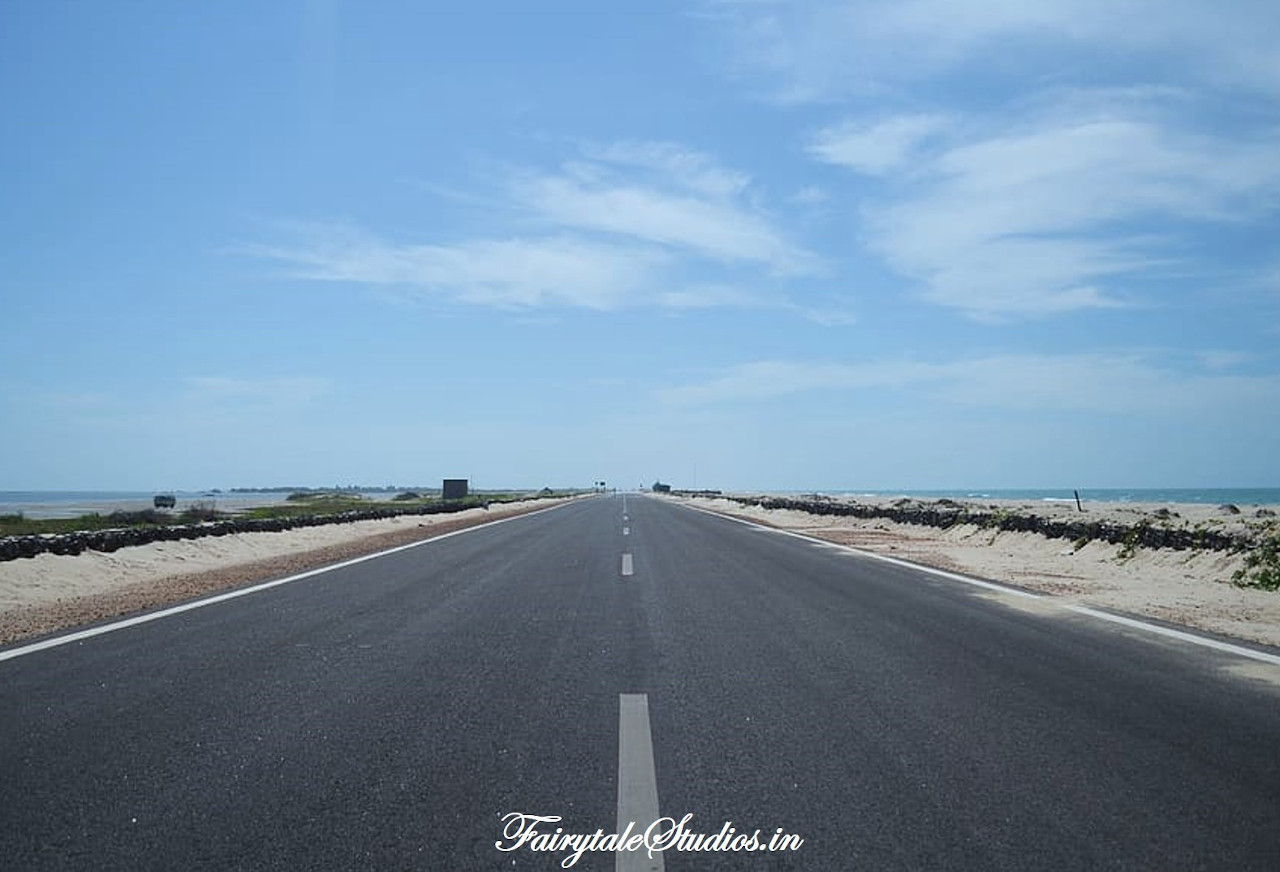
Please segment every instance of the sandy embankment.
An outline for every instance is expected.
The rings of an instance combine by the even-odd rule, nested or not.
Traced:
[[[407,515],[394,518],[298,528],[279,532],[255,532],[187,540],[158,542],[108,553],[87,551],[77,556],[45,554],[0,563],[0,644],[191,599],[213,592],[292,574],[505,517],[531,512],[564,502],[570,498],[528,501],[440,515]]]
[[[1232,573],[1242,565],[1242,556],[1221,552],[1139,548],[1126,557],[1121,546],[1094,541],[1078,549],[1069,540],[1048,538],[1037,533],[1002,532],[966,524],[944,529],[885,520],[815,515],[791,510],[768,510],[723,499],[677,498],[705,508],[881,554],[1052,595],[1056,601],[1096,606],[1280,647],[1280,592],[1238,588],[1230,583]],[[1243,507],[1240,515],[1225,514],[1218,506],[1181,504],[1089,503],[1083,517],[1132,524],[1147,518],[1152,524],[1203,525],[1225,532],[1244,530],[1248,523],[1257,523],[1256,507]],[[953,500],[974,510],[1002,509],[1045,517],[1081,517],[1073,503],[1031,502],[1000,500]],[[857,498],[859,504],[887,506],[893,498]]]

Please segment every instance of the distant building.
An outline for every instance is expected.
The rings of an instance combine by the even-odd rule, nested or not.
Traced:
[[[467,497],[469,492],[469,480],[465,479],[443,479],[442,496],[443,500],[461,499]]]
[[[656,480],[652,486],[652,491],[656,493],[671,493],[671,485],[662,483]]]

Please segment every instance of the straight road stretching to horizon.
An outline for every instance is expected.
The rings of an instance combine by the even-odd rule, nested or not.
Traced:
[[[630,495],[587,499],[378,556],[220,602],[49,647],[0,649],[0,867],[7,869],[558,870],[575,851],[554,839],[597,836],[573,869],[867,870],[1280,869],[1280,667],[990,590],[655,499]],[[660,815],[730,847],[759,831],[760,851],[609,851],[605,837]]]

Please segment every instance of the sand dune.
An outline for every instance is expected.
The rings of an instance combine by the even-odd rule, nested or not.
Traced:
[[[279,532],[256,532],[126,547],[110,553],[87,551],[75,556],[47,554],[0,563],[0,643],[178,602],[208,593],[299,572],[496,519],[550,507],[565,499],[540,499],[437,515],[407,515],[394,518],[298,528]]]
[[[1243,557],[1224,552],[1136,548],[1128,555],[1122,546],[1093,541],[1078,549],[1069,540],[1048,538],[1036,533],[1000,532],[971,525],[957,525],[946,530],[879,519],[821,516],[796,511],[760,509],[725,499],[678,498],[696,505],[882,554],[1053,595],[1065,601],[1123,611],[1246,640],[1280,647],[1280,592],[1238,588],[1229,582]],[[1244,507],[1237,516],[1211,505],[1116,503],[1093,503],[1086,506],[1087,517],[1133,524],[1140,520],[1192,525],[1201,524],[1230,533],[1269,519],[1256,517],[1257,507]],[[1080,517],[1072,503],[986,500],[959,500],[975,509],[1001,508],[1008,511],[1053,516]],[[858,498],[862,504],[890,505],[892,498]]]

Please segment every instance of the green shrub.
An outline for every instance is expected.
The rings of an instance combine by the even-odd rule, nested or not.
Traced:
[[[112,512],[104,517],[107,523],[114,526],[128,526],[161,525],[169,523],[169,517],[153,508],[136,511],[127,511],[121,510]]]
[[[1244,566],[1233,574],[1232,581],[1238,587],[1271,590],[1280,590],[1280,530],[1269,529],[1245,555]]]
[[[196,502],[184,510],[178,517],[179,522],[186,524],[218,520],[222,515],[216,508],[213,502]]]
[[[1148,527],[1145,523],[1140,523],[1129,530],[1124,537],[1121,547],[1117,555],[1118,559],[1128,559],[1134,556]]]

